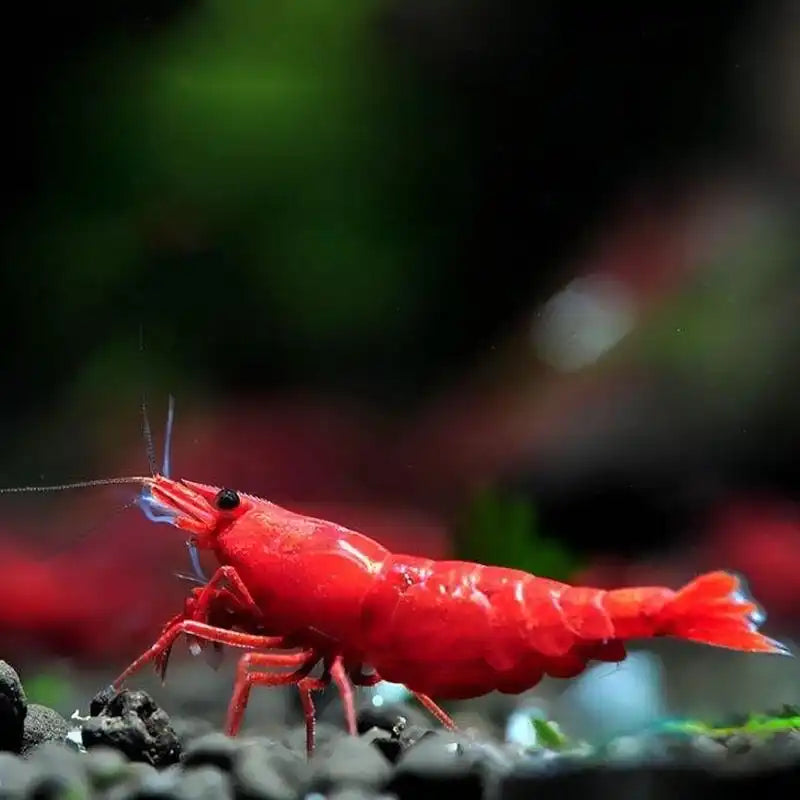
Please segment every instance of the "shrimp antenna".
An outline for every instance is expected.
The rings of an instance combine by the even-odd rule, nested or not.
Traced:
[[[155,451],[152,433],[147,406],[146,394],[143,389],[141,402],[142,424],[142,431],[145,442],[147,457],[151,475],[156,475],[156,464]],[[144,333],[143,324],[140,324],[139,350],[142,355],[144,352]]]
[[[0,494],[42,492],[48,492],[109,485],[134,484],[141,485],[147,485],[153,482],[151,477],[135,476],[123,477],[89,480],[54,485],[42,486],[31,486],[0,488]]]
[[[173,396],[169,394],[168,403],[168,410],[165,434],[162,473],[163,476],[169,478],[171,467],[171,449],[172,435],[174,424],[175,404],[175,400]]]

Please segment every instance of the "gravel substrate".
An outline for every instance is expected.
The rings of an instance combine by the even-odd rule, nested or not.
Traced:
[[[168,717],[146,691],[102,692],[92,701],[88,717],[70,722],[47,707],[28,704],[17,674],[5,661],[0,664],[0,798],[79,798],[209,800],[240,797],[246,800],[365,800],[373,798],[441,798],[445,792],[464,800],[491,800],[612,798],[616,800],[724,797],[737,788],[778,797],[775,793],[800,790],[800,731],[784,731],[768,738],[740,734],[724,737],[654,734],[619,738],[604,747],[560,751],[511,745],[478,733],[448,733],[424,723],[416,710],[398,705],[362,708],[359,718],[359,737],[349,737],[332,723],[319,723],[317,751],[309,762],[304,752],[305,728],[291,725],[277,738],[252,736],[230,739],[201,720]]]

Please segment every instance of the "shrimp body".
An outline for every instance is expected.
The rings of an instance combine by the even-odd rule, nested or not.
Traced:
[[[350,731],[356,731],[350,680],[364,686],[382,679],[406,685],[445,725],[453,722],[430,698],[470,699],[494,690],[516,694],[534,686],[546,675],[568,679],[579,674],[590,661],[623,661],[626,640],[668,636],[749,652],[788,653],[784,646],[757,631],[765,615],[744,592],[737,576],[723,571],[704,574],[677,591],[658,586],[611,590],[577,587],[512,569],[460,561],[439,561],[392,553],[369,537],[331,522],[298,514],[256,497],[198,483],[157,476],[148,482],[148,501],[161,520],[189,533],[196,548],[214,553],[234,595],[220,595],[216,576],[187,604],[182,632],[241,647],[304,648],[304,655],[265,662],[297,665],[295,684],[302,687],[314,662],[321,661],[342,693]],[[236,732],[247,692],[236,690],[231,706],[229,732]],[[222,613],[227,622],[207,632],[211,612]],[[249,634],[230,633],[237,618]],[[361,668],[368,665],[376,672],[365,677]],[[262,635],[266,619],[270,638]]]

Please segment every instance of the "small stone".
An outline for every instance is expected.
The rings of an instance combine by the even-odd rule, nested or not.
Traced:
[[[390,795],[380,794],[363,787],[352,786],[339,789],[330,793],[326,796],[326,800],[398,800]]]
[[[725,758],[727,751],[726,747],[719,740],[707,735],[700,735],[693,738],[691,745],[692,753],[695,757],[705,761],[712,760],[717,760]]]
[[[59,714],[51,708],[36,704],[29,704],[24,724],[23,739],[21,749],[23,755],[27,754],[30,750],[45,742],[52,742],[65,743],[70,727],[66,720]]]
[[[394,775],[386,788],[389,792],[404,798],[420,793],[429,795],[434,792],[445,791],[458,794],[461,800],[482,798],[484,790],[484,777],[475,753],[450,736],[435,734],[422,738],[402,754],[396,765]]]
[[[792,729],[794,730],[780,731],[774,734],[770,742],[773,748],[782,754],[789,755],[800,754],[800,730]]]
[[[50,740],[30,748],[25,757],[35,772],[27,790],[32,797],[62,797],[67,796],[88,797],[90,785],[83,756],[65,744]]]
[[[430,728],[414,725],[408,725],[398,732],[398,739],[404,751],[415,745],[426,737],[434,737],[440,734]]]
[[[254,740],[244,744],[238,751],[233,768],[233,780],[236,797],[240,800],[293,800],[302,796],[311,779],[311,769],[304,752],[293,751],[281,743],[268,741]]]
[[[182,763],[187,767],[206,765],[212,765],[227,772],[231,770],[238,747],[238,743],[230,737],[218,732],[212,732],[196,739],[189,745],[182,759]]]
[[[97,746],[107,746],[121,751],[132,761],[142,761],[157,767],[165,767],[178,762],[181,752],[181,746],[165,712],[159,708],[146,692],[126,690],[107,699],[101,698],[102,692],[93,701],[92,708],[97,714],[83,723],[82,730],[83,743],[87,750]]]
[[[296,751],[306,752],[306,731],[305,724],[293,727],[281,740],[289,749]],[[315,739],[315,747],[319,747],[323,745],[327,742],[342,735],[342,728],[328,723],[318,722],[316,726]]]
[[[377,789],[382,788],[388,781],[391,775],[391,765],[387,758],[368,742],[361,738],[343,734],[318,748],[312,757],[313,787],[316,791],[327,793],[333,788],[345,785],[355,785]]]
[[[93,786],[98,790],[102,790],[123,781],[127,776],[129,763],[122,753],[118,750],[103,746],[97,746],[87,753],[85,757],[86,771]]]
[[[181,776],[179,772],[167,769],[159,771],[154,768],[152,771],[138,774],[128,789],[128,793],[122,795],[129,800],[180,800],[180,792]]]
[[[744,734],[734,734],[725,741],[725,745],[730,756],[731,755],[741,755],[746,753],[753,749],[754,743],[753,738]]]
[[[378,749],[386,759],[392,763],[396,762],[403,750],[401,743],[398,738],[393,736],[390,732],[377,727],[375,727],[362,734],[361,739],[367,742]]]
[[[178,794],[181,800],[224,800],[233,796],[230,778],[228,774],[211,765],[205,765],[186,770],[183,775],[179,785]]]
[[[104,712],[113,699],[117,697],[119,693],[113,686],[109,685],[97,693],[91,701],[89,708],[90,716],[98,716]]]
[[[6,752],[0,752],[0,786],[2,790],[0,796],[21,797],[25,795],[25,791],[33,776],[34,770],[29,763],[16,755]]]
[[[0,660],[0,751],[20,752],[22,745],[24,722],[27,711],[27,700],[21,682],[17,673],[7,662]]]

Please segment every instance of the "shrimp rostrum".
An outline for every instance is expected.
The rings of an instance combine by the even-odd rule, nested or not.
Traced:
[[[545,676],[568,678],[579,675],[591,661],[620,662],[626,657],[625,645],[629,640],[670,637],[752,653],[788,654],[788,648],[758,631],[765,617],[735,574],[719,571],[703,574],[677,591],[660,586],[606,590],[573,586],[513,569],[459,561],[440,561],[392,553],[371,538],[335,523],[298,514],[263,499],[229,489],[158,475],[141,479],[149,517],[188,533],[195,548],[213,553],[220,566],[205,586],[195,589],[183,614],[173,620],[157,642],[119,677],[116,687],[145,662],[163,660],[180,633],[207,642],[244,648],[225,730],[233,736],[238,731],[251,685],[297,685],[309,717],[310,691],[332,681],[340,691],[350,733],[356,730],[352,685],[386,680],[405,685],[446,727],[454,724],[434,700],[471,699],[493,691],[519,693],[535,686]],[[254,672],[258,668],[289,668],[289,673]],[[318,663],[323,665],[322,679],[308,678]],[[308,745],[313,747],[313,721]]]

